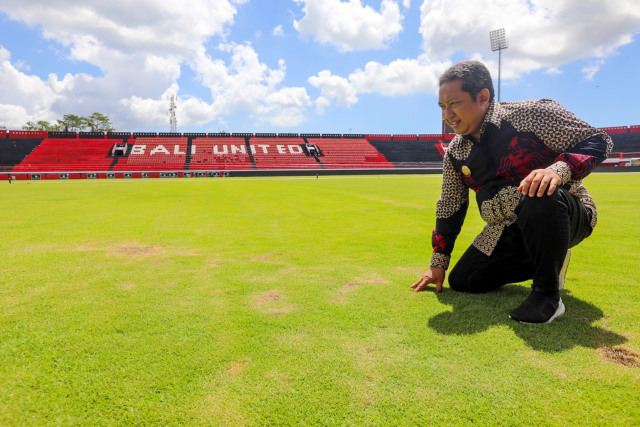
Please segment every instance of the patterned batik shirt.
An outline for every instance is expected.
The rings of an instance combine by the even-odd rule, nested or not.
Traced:
[[[516,219],[515,208],[520,199],[519,184],[532,170],[546,168],[555,171],[561,178],[563,187],[567,189],[592,211],[591,228],[595,227],[597,219],[595,204],[581,181],[608,156],[612,148],[612,141],[607,134],[589,125],[554,101],[544,99],[516,102],[491,102],[482,124],[480,141],[476,142],[468,136],[456,135],[448,147],[444,157],[442,193],[437,203],[436,226],[432,234],[433,253],[430,266],[448,268],[455,242],[465,218],[469,201],[469,189],[474,190],[481,217],[486,221],[486,226],[473,242],[473,246],[487,255],[491,255],[505,227],[514,223]]]

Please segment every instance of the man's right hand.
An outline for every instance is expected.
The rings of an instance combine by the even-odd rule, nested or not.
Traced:
[[[422,276],[417,282],[410,286],[410,288],[414,289],[414,292],[418,292],[426,289],[427,285],[433,283],[436,285],[436,292],[442,292],[446,271],[445,269],[436,267],[430,267],[430,269],[422,275]]]

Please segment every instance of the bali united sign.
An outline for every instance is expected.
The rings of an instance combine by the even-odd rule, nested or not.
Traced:
[[[172,145],[164,145],[134,144],[129,156],[142,155],[154,156],[157,155],[186,155],[187,146],[178,144]],[[228,155],[247,154],[247,147],[243,144],[218,144],[205,146],[201,144],[199,152],[199,145],[194,143],[191,147],[191,155],[206,151],[215,155]],[[279,144],[275,145],[265,144],[250,145],[251,153],[274,154],[287,155],[285,154],[301,155],[305,154],[300,144]]]

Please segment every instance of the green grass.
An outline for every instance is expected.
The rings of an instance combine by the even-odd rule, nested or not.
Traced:
[[[640,214],[640,174],[594,174],[586,182],[599,207],[599,223],[593,235],[574,250],[563,299],[568,313],[547,326],[522,325],[508,319],[508,313],[528,295],[528,283],[509,285],[495,293],[475,297],[450,291],[413,293],[409,289],[430,260],[430,236],[440,184],[440,176],[329,177],[289,179],[246,179],[17,182],[0,185],[2,226],[0,285],[0,425],[473,425],[631,425],[640,423],[640,368],[611,361],[608,349],[631,358],[640,351],[640,291],[638,273]],[[470,211],[454,255],[459,256],[483,225],[474,206]]]

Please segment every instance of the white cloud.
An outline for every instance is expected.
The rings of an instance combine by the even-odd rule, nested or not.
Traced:
[[[24,107],[15,105],[0,104],[0,125],[11,130],[21,129],[21,126],[30,120],[36,121],[49,119],[46,117],[39,117],[30,115]]]
[[[544,71],[544,74],[551,75],[558,75],[562,74],[562,72],[559,68],[555,67],[551,67]]]
[[[587,66],[582,69],[583,74],[584,74],[586,79],[590,81],[594,81],[595,74],[599,71],[601,67],[605,62],[604,60],[597,60],[592,62]]]
[[[293,126],[299,124],[302,119],[302,113],[311,104],[305,88],[301,87],[287,87],[282,85],[286,74],[286,68],[284,60],[280,60],[277,69],[271,69],[265,64],[260,62],[257,53],[250,44],[239,45],[231,43],[219,46],[219,49],[232,53],[231,63],[227,66],[223,61],[213,59],[202,49],[198,54],[195,67],[204,85],[210,89],[213,101],[213,110],[215,114],[232,114],[236,112],[248,112],[257,117],[263,114],[270,123],[280,123],[283,115],[287,117],[296,117],[287,126]]]
[[[222,44],[216,53],[222,56],[232,53],[231,63],[209,57],[205,45],[214,34],[224,39],[234,20],[238,5],[249,0],[180,0],[159,3],[153,0],[103,2],[99,0],[68,0],[63,4],[46,0],[33,0],[27,3],[10,0],[0,0],[0,10],[8,14],[10,18],[40,29],[44,37],[65,46],[69,59],[96,65],[103,75],[90,76],[86,74],[66,75],[61,79],[53,74],[47,81],[19,70],[29,72],[19,61],[11,65],[9,52],[5,49],[0,50],[2,87],[0,97],[5,103],[5,108],[16,107],[11,117],[20,117],[13,125],[20,125],[29,120],[40,119],[54,120],[68,113],[89,114],[95,111],[106,112],[118,128],[135,129],[168,124],[166,93],[179,90],[178,82],[182,67],[188,66],[197,73],[201,82],[210,89],[214,101],[210,104],[200,99],[178,95],[178,121],[184,125],[205,123],[233,113],[267,114],[269,118],[286,114],[300,121],[301,114],[310,102],[304,88],[288,88],[283,84],[286,68],[282,60],[274,70],[260,62],[257,53],[250,45]]]
[[[179,54],[186,48],[195,48],[209,37],[223,32],[227,25],[233,22],[236,11],[235,3],[228,0],[176,0],[168,2],[158,2],[154,0],[120,1],[105,2],[101,0],[67,0],[63,2],[44,0],[17,1],[11,0],[0,0],[0,8],[13,19],[24,22],[31,26],[42,26],[45,37],[58,41],[66,46],[78,44],[78,39],[89,36],[100,41],[103,45],[126,54],[146,52],[157,54]]]
[[[583,73],[586,79],[593,79],[605,62],[618,48],[631,42],[640,30],[640,11],[635,0],[488,0],[424,0],[421,5],[422,53],[375,52],[379,57],[338,74],[319,61],[305,84],[319,90],[313,101],[304,87],[287,85],[287,64],[295,64],[297,79],[302,68],[297,57],[269,64],[249,43],[231,42],[231,29],[240,5],[248,0],[178,0],[163,3],[152,0],[125,1],[79,0],[54,1],[50,0],[0,0],[0,10],[14,20],[25,23],[51,42],[47,48],[58,47],[71,63],[95,65],[97,72],[41,76],[30,70],[36,66],[11,57],[11,52],[0,46],[0,124],[17,128],[29,120],[55,120],[68,113],[87,114],[97,111],[108,113],[118,128],[135,130],[168,124],[166,94],[173,90],[178,96],[178,122],[184,126],[214,122],[226,127],[228,118],[234,114],[244,114],[277,126],[297,126],[312,104],[320,114],[332,105],[348,107],[358,102],[362,94],[375,93],[391,96],[418,93],[430,94],[437,92],[437,78],[455,56],[481,58],[492,70],[497,71],[497,55],[489,49],[489,31],[501,27],[506,29],[509,47],[503,54],[502,77],[507,80],[539,68],[548,74],[558,74],[563,64],[577,60],[584,61]],[[411,0],[295,0],[303,11],[293,23],[299,34],[346,52],[389,48],[403,31],[403,15],[411,6]],[[210,93],[200,98],[180,93],[180,85],[192,70],[197,83]],[[270,33],[287,41],[283,25],[276,25]],[[221,44],[212,48],[212,39]]]
[[[349,80],[359,93],[368,93],[375,92],[390,96],[403,95],[417,93],[437,93],[439,75],[452,65],[448,62],[442,63],[430,63],[426,55],[422,55],[419,59],[403,59],[396,60],[387,65],[376,62],[368,62],[363,70],[358,69],[349,76]]]
[[[613,0],[604,2],[595,0],[478,0],[466,3],[461,8],[460,1],[424,1],[421,8],[421,31],[425,51],[434,59],[447,58],[458,52],[463,52],[467,56],[480,53],[487,58],[493,59],[498,55],[490,52],[489,31],[505,27],[509,48],[503,52],[503,71],[508,79],[539,68],[555,69],[562,64],[578,59],[607,57],[622,46],[632,41],[632,35],[640,31],[640,11],[635,0]]]
[[[170,87],[157,99],[145,99],[135,96],[121,100],[121,104],[127,108],[137,121],[147,123],[151,126],[164,126],[168,124],[168,120],[169,98],[179,92],[179,86],[174,84]],[[213,106],[195,98],[191,97],[184,98],[178,97],[176,101],[176,117],[179,126],[200,125],[204,124],[215,118],[215,114]]]
[[[439,76],[451,65],[450,61],[435,63],[431,63],[426,55],[422,55],[417,59],[396,60],[387,65],[371,61],[362,69],[357,69],[346,78],[334,75],[328,70],[324,70],[316,75],[309,78],[309,83],[322,91],[315,102],[318,113],[322,114],[334,101],[337,106],[349,106],[358,102],[358,95],[365,93],[378,93],[388,96],[397,96],[418,93],[433,94],[437,93]]]
[[[54,115],[50,113],[50,108],[56,98],[58,89],[62,87],[56,78],[52,76],[48,83],[35,76],[30,76],[17,69],[11,62],[11,53],[4,47],[0,46],[0,89],[0,100],[4,101],[0,106],[0,124],[9,128],[20,129],[23,124],[30,120],[54,120]],[[16,104],[15,100],[21,100]]]
[[[44,37],[67,47],[69,59],[94,64],[103,74],[95,77],[84,75],[65,76],[62,82],[55,77],[46,82],[37,77],[19,73],[13,68],[13,78],[22,81],[28,80],[33,90],[46,93],[39,96],[31,95],[24,85],[16,86],[13,93],[2,98],[5,102],[24,107],[30,118],[36,113],[35,107],[28,105],[32,99],[44,100],[49,117],[58,118],[67,113],[88,114],[94,111],[106,111],[117,126],[137,128],[148,124],[132,120],[145,110],[140,103],[124,103],[120,100],[141,99],[159,99],[165,90],[175,84],[180,75],[180,66],[191,61],[198,49],[213,35],[223,35],[228,25],[232,24],[236,13],[236,5],[245,1],[217,0],[180,0],[159,3],[151,0],[105,2],[100,0],[68,0],[63,3],[46,0],[31,0],[27,2],[0,0],[0,9],[12,19],[41,30]],[[130,111],[123,107],[127,105],[138,110]]]
[[[316,106],[319,114],[323,113],[333,100],[339,106],[348,106],[358,101],[356,90],[348,80],[342,77],[334,75],[328,70],[323,70],[315,76],[310,77],[308,80],[311,85],[321,90],[321,95],[316,101]]]
[[[294,26],[303,36],[311,36],[321,44],[333,44],[342,52],[348,52],[357,50],[380,49],[386,48],[398,35],[402,30],[402,17],[397,3],[392,0],[382,0],[379,13],[369,6],[363,6],[360,0],[351,0],[344,2],[337,0],[295,0],[299,3],[304,3],[303,11],[305,15],[300,21],[294,21]]]

